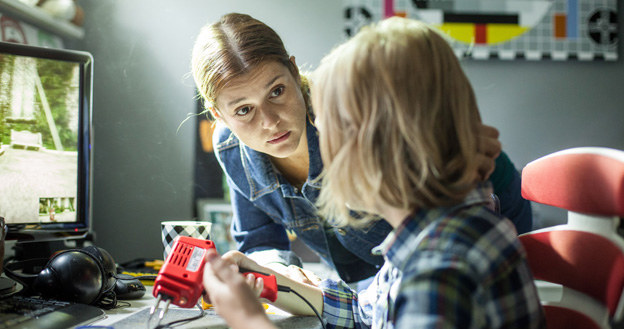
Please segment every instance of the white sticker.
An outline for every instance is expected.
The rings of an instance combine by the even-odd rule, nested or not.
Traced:
[[[198,271],[203,261],[206,251],[206,249],[203,249],[195,246],[190,257],[186,270],[193,272],[194,272]]]

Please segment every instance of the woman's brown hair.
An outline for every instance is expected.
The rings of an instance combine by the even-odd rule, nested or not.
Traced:
[[[205,108],[211,111],[219,111],[216,107],[216,99],[220,91],[233,79],[252,70],[261,63],[267,61],[275,61],[286,65],[295,78],[299,76],[298,68],[292,62],[279,35],[271,28],[262,22],[246,14],[230,13],[221,17],[219,21],[203,27],[196,39],[192,54],[192,72],[198,90],[204,101]],[[307,82],[302,78],[302,88],[307,105],[308,103]]]

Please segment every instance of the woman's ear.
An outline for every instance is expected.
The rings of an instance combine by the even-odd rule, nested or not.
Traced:
[[[295,58],[294,56],[290,56],[289,60],[292,66],[292,68],[291,73],[292,71],[295,78],[300,85],[301,82],[301,78],[299,72],[299,70],[296,64]]]
[[[220,118],[220,116],[217,110],[212,106],[211,106],[206,109],[209,111],[213,118],[218,119]]]

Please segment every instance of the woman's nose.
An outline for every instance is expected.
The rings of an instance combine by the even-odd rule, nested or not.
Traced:
[[[280,121],[280,117],[278,112],[274,107],[269,105],[270,106],[264,106],[261,112],[262,114],[262,122],[263,128],[268,128],[266,129],[274,128]]]

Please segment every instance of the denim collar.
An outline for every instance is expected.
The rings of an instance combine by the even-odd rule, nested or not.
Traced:
[[[251,200],[255,199],[273,191],[281,187],[284,194],[290,194],[295,193],[294,189],[291,184],[287,182],[283,176],[278,174],[276,169],[271,162],[267,154],[254,150],[240,142],[241,161],[245,172],[246,178],[250,186]],[[321,174],[323,167],[319,146],[318,131],[310,120],[306,120],[306,134],[308,143],[309,161],[309,169],[308,178],[304,185],[304,189],[306,185],[316,188],[320,188],[320,181],[314,180]]]
[[[320,181],[315,181],[320,175],[323,169],[322,156],[321,158],[319,139],[319,133],[318,131],[310,119],[308,119],[306,128],[307,129],[307,133],[309,156],[309,171],[307,184],[319,188],[321,187]]]

